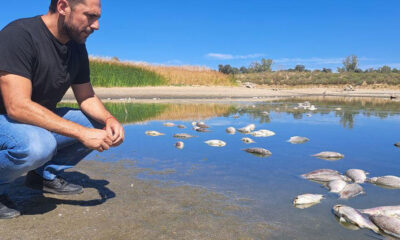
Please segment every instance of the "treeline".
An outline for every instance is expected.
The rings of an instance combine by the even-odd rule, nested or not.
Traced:
[[[218,71],[225,74],[239,74],[269,72],[273,72],[271,67],[273,63],[273,59],[268,59],[262,58],[260,62],[256,61],[250,64],[247,68],[243,66],[239,68],[233,67],[229,64],[225,65],[218,65]],[[345,58],[342,62],[343,67],[337,67],[337,72],[341,73],[345,72],[356,73],[370,73],[374,72],[379,73],[400,73],[399,69],[390,67],[385,65],[381,67],[376,69],[370,68],[363,70],[359,68],[359,64],[358,57],[354,55],[350,55]],[[298,64],[294,68],[290,68],[285,70],[278,70],[284,72],[315,72],[332,73],[332,69],[328,68],[317,69],[313,70],[306,69],[305,65]]]

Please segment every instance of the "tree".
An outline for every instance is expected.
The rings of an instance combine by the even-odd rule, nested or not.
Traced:
[[[332,69],[328,68],[324,68],[323,67],[322,72],[327,73],[331,73],[332,71]]]
[[[391,67],[390,67],[386,65],[383,66],[377,70],[381,73],[390,73],[392,71]]]
[[[232,69],[231,65],[227,64],[228,65],[220,65],[222,64],[218,65],[219,71],[220,72],[226,74],[232,74],[234,73],[233,71],[233,67]]]
[[[273,60],[272,59],[268,59],[262,58],[261,61],[261,68],[262,72],[271,72],[272,68],[271,70],[271,65],[273,64]]]
[[[247,68],[243,66],[241,67],[240,68],[240,72],[243,73],[248,73],[249,72]]]
[[[392,71],[394,73],[399,73],[400,72],[397,68],[393,68]]]
[[[345,72],[345,68],[343,68],[337,67],[337,72],[341,73]]]
[[[343,67],[346,72],[355,72],[356,69],[358,69],[358,61],[357,56],[353,55],[349,56],[347,56],[343,61]]]
[[[304,72],[305,70],[305,66],[303,65],[296,65],[295,67],[295,71],[300,72]]]

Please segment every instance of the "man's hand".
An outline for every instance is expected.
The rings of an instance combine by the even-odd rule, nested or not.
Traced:
[[[123,142],[124,138],[124,130],[120,123],[113,117],[106,119],[106,125],[105,129],[112,140],[112,144],[110,146],[114,147],[119,145]]]
[[[89,128],[85,128],[85,129],[82,133],[79,139],[85,146],[91,149],[98,150],[96,151],[102,152],[109,149],[109,147],[113,145],[112,137],[106,132],[108,131],[102,130]]]

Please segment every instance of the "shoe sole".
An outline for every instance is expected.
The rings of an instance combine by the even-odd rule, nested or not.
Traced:
[[[21,213],[17,213],[13,215],[1,216],[0,215],[0,219],[10,219],[15,218],[21,215]]]
[[[42,191],[46,193],[54,194],[59,195],[72,195],[79,194],[83,193],[83,189],[75,190],[77,191],[63,192],[55,191],[54,189],[50,189],[45,187],[43,187]]]

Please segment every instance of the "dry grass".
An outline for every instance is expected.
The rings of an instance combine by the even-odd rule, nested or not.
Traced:
[[[168,85],[192,85],[231,86],[235,84],[232,77],[211,69],[207,67],[201,66],[175,66],[153,65],[142,62],[123,62],[115,60],[105,58],[91,57],[90,60],[93,61],[125,66],[131,66],[137,68],[154,72],[159,75],[166,79]]]

